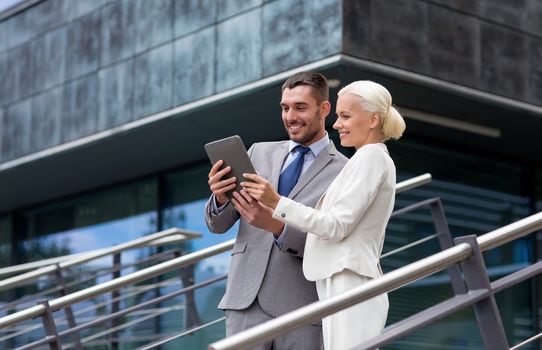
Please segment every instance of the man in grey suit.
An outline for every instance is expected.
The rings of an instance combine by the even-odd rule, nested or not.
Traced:
[[[206,221],[211,233],[225,233],[240,218],[240,224],[235,245],[233,249],[225,294],[218,307],[226,311],[226,331],[229,336],[318,300],[314,283],[306,280],[302,271],[302,263],[306,234],[272,218],[272,210],[256,202],[246,192],[235,193],[230,201],[225,193],[235,187],[235,178],[221,180],[230,170],[229,166],[219,171],[223,161],[218,161],[211,169],[208,181],[212,194],[206,206]],[[292,76],[283,84],[281,101],[282,119],[290,141],[255,143],[248,152],[257,172],[283,191],[284,195],[308,206],[314,207],[320,197],[343,167],[347,160],[335,147],[325,130],[325,118],[330,114],[329,89],[325,77],[316,72],[301,72]],[[321,326],[319,323],[299,329],[254,349],[303,349],[312,350],[321,348]]]

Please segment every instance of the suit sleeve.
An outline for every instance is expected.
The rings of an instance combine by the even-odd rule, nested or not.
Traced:
[[[225,207],[217,214],[213,213],[211,201],[214,201],[214,197],[215,196],[211,195],[205,206],[205,218],[207,226],[212,233],[224,233],[230,229],[240,217],[239,213],[235,209],[232,202],[230,200]],[[248,151],[249,157],[251,157],[254,149],[254,144]]]
[[[323,239],[338,241],[345,239],[352,231],[374,199],[387,173],[387,165],[382,152],[376,148],[370,147],[361,152],[358,157],[353,157],[349,165],[341,176],[341,183],[334,186],[333,191],[341,191],[333,194],[335,199],[329,211],[318,210],[296,202],[282,196],[273,214],[274,217],[293,226],[316,235]]]
[[[306,238],[306,232],[299,229],[290,225],[287,225],[286,230],[281,234],[284,235],[284,239],[279,247],[280,251],[302,258],[304,254],[304,250]]]
[[[212,211],[211,201],[214,200],[214,196],[211,196],[207,202],[205,208],[205,218],[207,226],[210,232],[215,233],[224,233],[231,228],[234,224],[240,217],[238,213],[231,202],[227,204],[228,205],[218,214],[214,214]]]

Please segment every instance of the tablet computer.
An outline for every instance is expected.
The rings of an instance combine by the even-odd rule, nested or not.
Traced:
[[[247,180],[243,177],[243,173],[256,173],[243,143],[241,139],[237,134],[226,138],[207,143],[204,147],[209,159],[213,165],[219,160],[223,160],[224,162],[220,169],[221,170],[229,165],[231,167],[231,171],[222,178],[223,180],[234,176],[237,178],[237,185],[235,189],[227,192],[227,197],[231,199],[233,191],[240,191],[242,188],[239,183]]]

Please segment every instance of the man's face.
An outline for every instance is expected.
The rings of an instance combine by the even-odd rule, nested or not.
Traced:
[[[320,139],[325,134],[324,127],[324,122],[325,118],[329,112],[329,104],[327,101],[319,104],[317,100],[312,94],[312,87],[304,85],[300,85],[291,89],[287,88],[282,92],[282,99],[280,103],[282,111],[282,119],[286,130],[290,139],[303,145],[307,146]]]

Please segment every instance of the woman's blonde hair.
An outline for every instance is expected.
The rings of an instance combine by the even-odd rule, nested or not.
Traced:
[[[383,86],[372,81],[364,80],[360,80],[352,83],[344,87],[338,92],[338,96],[348,93],[356,95],[360,98],[360,102],[367,113],[379,113],[381,120],[381,131],[383,135],[383,141],[390,139],[399,139],[407,127],[403,118],[396,108],[392,106],[392,97],[388,90]]]

